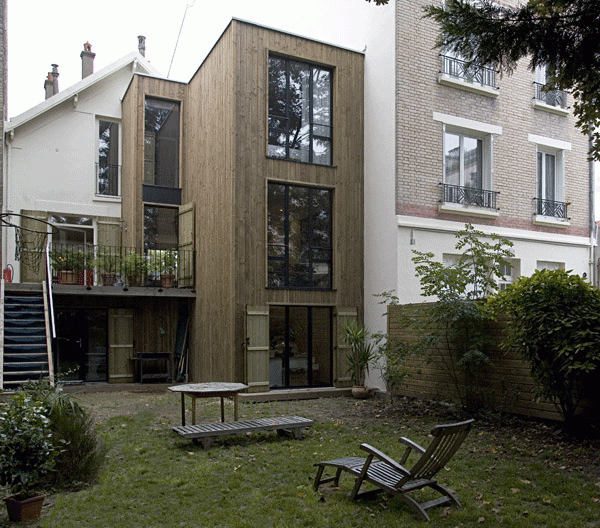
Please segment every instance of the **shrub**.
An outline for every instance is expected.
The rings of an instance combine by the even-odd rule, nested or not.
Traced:
[[[49,425],[52,432],[52,440],[55,450],[55,471],[48,475],[48,483],[61,488],[71,488],[94,482],[97,478],[105,459],[106,449],[96,435],[93,420],[85,411],[70,395],[63,392],[59,383],[53,386],[48,379],[25,383],[21,391],[40,403],[44,407],[49,420]]]
[[[562,415],[566,430],[574,431],[576,413],[582,399],[586,394],[586,386],[600,370],[600,291],[578,276],[562,270],[542,270],[536,272],[530,277],[523,277],[489,302],[495,310],[501,310],[512,316],[509,339],[504,346],[516,348],[530,363],[532,375],[540,384],[539,395],[555,403]]]
[[[51,432],[50,421],[47,415],[47,409],[41,402],[34,400],[31,396],[24,393],[18,393],[11,396],[10,400],[2,404],[0,412],[0,484],[8,487],[11,493],[27,497],[35,494],[35,488],[39,486],[43,476],[53,469],[56,452]]]

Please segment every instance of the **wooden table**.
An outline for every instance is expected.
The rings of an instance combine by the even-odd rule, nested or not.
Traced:
[[[181,405],[182,425],[185,426],[185,394],[189,395],[192,399],[192,425],[196,425],[196,398],[202,398],[219,397],[221,401],[221,422],[225,422],[224,403],[224,397],[233,399],[234,405],[234,421],[238,421],[238,393],[247,388],[247,385],[240,383],[207,382],[203,383],[187,384],[168,387],[171,392],[181,392]]]

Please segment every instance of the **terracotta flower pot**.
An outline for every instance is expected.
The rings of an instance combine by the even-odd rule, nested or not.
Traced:
[[[4,499],[6,504],[9,520],[13,522],[18,522],[32,520],[36,519],[40,517],[42,507],[45,497],[44,495],[39,495],[20,500],[18,495],[12,495]]]
[[[363,386],[353,386],[352,389],[352,396],[356,399],[364,399],[368,398],[369,394],[369,392],[367,388]]]

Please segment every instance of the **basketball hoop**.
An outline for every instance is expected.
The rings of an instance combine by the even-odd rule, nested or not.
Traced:
[[[2,213],[0,216],[0,223],[7,227],[13,227],[15,230],[15,260],[20,262],[34,272],[38,271],[43,253],[46,239],[49,234],[58,234],[58,228],[46,221],[41,219],[25,215],[14,213]],[[31,225],[26,227],[12,222],[12,216],[21,218],[21,225],[25,221]]]

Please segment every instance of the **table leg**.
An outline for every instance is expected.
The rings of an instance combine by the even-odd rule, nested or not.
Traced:
[[[221,402],[221,422],[225,422],[224,402],[224,397],[221,396],[220,398]]]
[[[182,422],[182,426],[185,426],[185,396],[184,392],[181,392],[181,412]]]
[[[234,410],[234,421],[238,421],[238,396],[236,392],[233,396]]]
[[[192,397],[192,425],[196,425],[196,398],[193,394]]]

